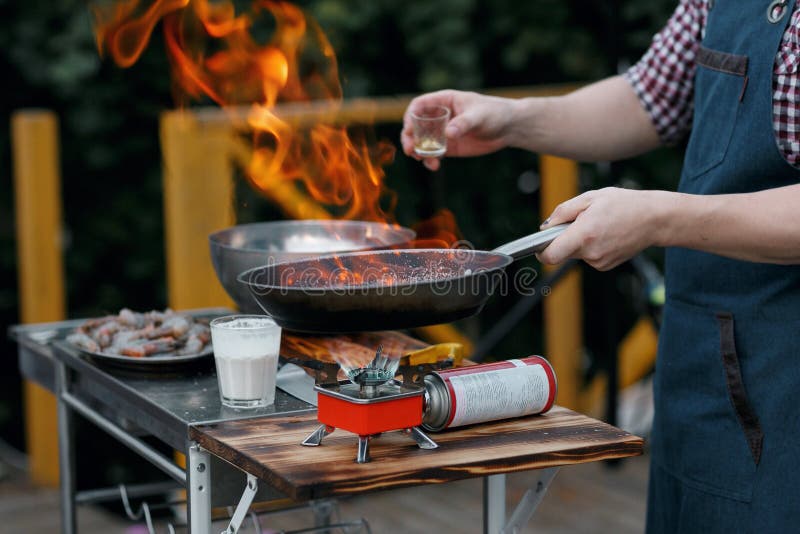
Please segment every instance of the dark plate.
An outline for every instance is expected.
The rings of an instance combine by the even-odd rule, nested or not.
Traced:
[[[66,342],[71,346],[83,354],[91,358],[99,363],[110,364],[119,367],[123,367],[140,369],[145,368],[153,368],[158,369],[180,365],[185,365],[197,362],[212,355],[213,349],[210,341],[201,352],[187,355],[177,355],[166,353],[157,354],[145,357],[133,357],[88,351],[71,343]]]
[[[110,365],[114,367],[138,370],[164,371],[174,367],[189,366],[200,362],[213,355],[213,348],[210,341],[201,352],[185,355],[177,355],[169,353],[163,353],[141,358],[89,351],[66,341],[66,343],[82,354],[90,358],[99,364]],[[200,319],[209,320],[236,312],[223,308],[207,308],[188,312],[180,312],[196,320]]]

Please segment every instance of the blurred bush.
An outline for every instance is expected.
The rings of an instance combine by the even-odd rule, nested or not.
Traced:
[[[158,30],[139,63],[124,71],[98,57],[91,32],[89,15],[85,2],[77,0],[0,0],[0,68],[4,73],[2,119],[7,126],[12,110],[27,107],[53,108],[60,116],[69,314],[76,317],[99,314],[126,306],[142,309],[165,306],[158,114],[172,105],[167,60]],[[346,96],[369,96],[411,93],[449,87],[466,89],[586,81],[613,74],[636,60],[676,4],[675,0],[586,2],[578,0],[513,1],[441,0],[434,2],[397,2],[386,0],[311,0],[300,3],[318,19],[337,51]],[[536,156],[516,150],[483,158],[448,162],[436,177],[400,154],[388,171],[389,184],[399,192],[398,218],[402,224],[410,224],[443,206],[454,210],[465,236],[478,247],[491,248],[538,226]],[[9,131],[8,127],[0,129],[0,177],[0,322],[6,325],[18,322]],[[621,182],[650,187],[673,187],[681,164],[677,151],[665,150],[630,163],[584,167],[584,186]],[[0,401],[0,436],[22,446],[19,376],[3,372]],[[540,345],[536,330],[523,326],[496,353],[503,356],[535,351]],[[241,202],[242,219],[275,217],[277,212],[253,196]],[[485,314],[463,325],[474,334],[496,319],[507,305],[494,301]],[[14,369],[15,346],[3,341],[7,365]],[[398,126],[381,126],[379,134],[396,141]]]

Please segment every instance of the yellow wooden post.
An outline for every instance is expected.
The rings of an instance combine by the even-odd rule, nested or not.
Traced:
[[[61,194],[58,142],[58,120],[53,112],[42,110],[22,110],[14,113],[11,120],[14,176],[19,297],[21,319],[23,323],[57,321],[65,318],[64,274],[61,233]],[[34,483],[47,486],[58,486],[58,454],[56,404],[54,396],[39,385],[26,381],[24,385],[25,425],[30,477]]]
[[[176,111],[165,113],[161,119],[161,141],[164,169],[163,176],[165,236],[168,301],[171,308],[182,309],[216,306],[232,306],[232,302],[215,276],[209,255],[208,234],[232,225],[235,221],[233,171],[230,155],[233,132],[229,124],[199,122],[190,112]]]
[[[544,313],[546,354],[552,363],[559,381],[558,404],[574,409],[580,409],[579,400],[581,354],[583,350],[581,276],[578,270],[574,270],[553,287],[551,294],[544,299]],[[570,160],[545,155],[540,158],[541,188],[541,212],[543,217],[547,217],[559,203],[578,194],[578,164]]]
[[[163,168],[164,216],[168,302],[173,309],[185,309],[220,306],[234,307],[232,302],[217,279],[211,262],[208,241],[208,234],[235,224],[233,169],[230,153],[233,139],[233,129],[226,122],[208,123],[199,122],[191,112],[172,111],[162,114],[160,128]],[[183,468],[186,464],[185,456],[176,450],[175,461]]]
[[[618,348],[619,382],[619,389],[628,387],[642,378],[653,369],[656,360],[658,339],[658,334],[650,318],[644,317],[639,319],[621,342]]]

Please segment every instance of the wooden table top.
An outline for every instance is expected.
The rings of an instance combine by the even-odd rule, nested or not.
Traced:
[[[581,414],[556,406],[547,414],[476,425],[428,435],[440,445],[436,450],[420,450],[410,437],[401,432],[387,432],[370,442],[371,463],[356,464],[357,436],[341,429],[324,438],[320,447],[305,447],[300,444],[319,424],[314,413],[295,416],[278,416],[232,421],[191,428],[190,434],[203,448],[263,480],[298,501],[337,495],[348,495],[415,485],[442,483],[466,478],[640,455],[643,449],[643,439]]]

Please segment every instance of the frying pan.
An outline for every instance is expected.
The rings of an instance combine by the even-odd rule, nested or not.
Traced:
[[[329,220],[294,220],[252,223],[234,226],[214,233],[209,236],[210,253],[213,266],[218,278],[241,312],[246,313],[260,313],[261,309],[253,300],[247,287],[237,282],[237,276],[245,270],[271,263],[278,263],[317,257],[325,254],[394,248],[406,248],[415,236],[415,232],[409,229],[377,222]]]
[[[247,285],[252,295],[261,308],[286,330],[314,333],[336,333],[409,328],[454,321],[479,313],[501,282],[510,284],[505,275],[505,268],[515,260],[543,250],[570,225],[564,224],[533,234],[488,251],[453,249],[414,249],[348,253],[263,266],[245,271],[238,276],[239,282]]]

